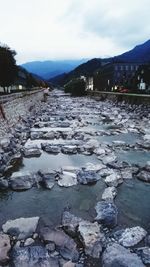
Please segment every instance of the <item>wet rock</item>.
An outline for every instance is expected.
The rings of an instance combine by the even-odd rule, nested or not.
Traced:
[[[132,253],[127,249],[118,244],[115,244],[115,243],[107,247],[103,254],[102,259],[102,266],[105,267],[144,267],[144,265],[139,257],[134,253]]]
[[[112,186],[113,187],[110,187],[106,188],[102,195],[102,200],[109,200],[107,201],[112,200],[116,197],[117,193],[117,189],[116,188]]]
[[[116,232],[115,232],[114,236],[117,241],[122,245],[125,247],[131,247],[136,245],[143,240],[147,233],[142,227],[138,226],[136,227],[128,228],[124,230],[120,230]]]
[[[69,172],[63,171],[61,175],[60,173],[59,176],[58,185],[62,187],[68,187],[72,186],[77,185],[77,175],[75,173],[71,172]]]
[[[63,232],[58,230],[51,230],[50,228],[46,227],[45,227],[40,230],[40,235],[43,240],[47,243],[51,242],[55,243],[56,247],[56,248],[64,259],[69,260],[77,261],[79,257],[79,253],[78,253],[76,244],[73,239],[72,239],[67,235]]]
[[[44,187],[48,189],[52,189],[54,187],[55,183],[55,179],[57,174],[55,174],[57,173],[51,170],[49,171],[43,171],[41,170],[37,173],[41,176],[42,180],[41,183]]]
[[[85,171],[91,171],[98,172],[107,167],[104,166],[106,165],[100,164],[87,163],[85,168],[82,169]]]
[[[80,239],[84,246],[86,255],[88,255],[94,258],[100,258],[100,257],[102,250],[103,245],[105,238],[104,234],[101,232],[100,231],[100,227],[97,222],[93,223],[86,221],[81,221],[79,224],[78,230],[80,237]]]
[[[57,154],[61,152],[61,148],[59,146],[55,145],[51,145],[46,143],[42,143],[41,146],[44,151],[51,154]]]
[[[36,174],[33,174],[29,172],[15,172],[17,173],[13,173],[11,177],[9,182],[12,189],[18,191],[23,190],[27,190],[31,188],[34,184],[38,182],[38,176],[37,178]]]
[[[123,181],[121,175],[117,173],[114,173],[110,174],[110,175],[106,177],[105,182],[108,186],[113,187],[111,186],[116,187],[122,183],[123,183]]]
[[[77,152],[77,147],[72,145],[67,145],[69,146],[65,145],[67,146],[63,146],[61,150],[63,152],[61,153],[68,154],[76,154]]]
[[[67,211],[65,211],[64,213],[63,211],[62,220],[62,225],[66,232],[71,235],[74,236],[76,235],[78,226],[79,226],[79,224],[82,220],[81,218],[74,216],[74,215]]]
[[[117,158],[113,153],[112,155],[106,156],[102,158],[103,165],[104,163],[106,166],[106,164],[114,162]],[[101,159],[100,157],[99,159]]]
[[[47,250],[41,246],[28,246],[30,247],[18,248],[13,249],[12,255],[12,259],[14,267],[21,267],[19,266],[26,267],[59,267],[59,265],[58,260],[51,257],[49,255]]]
[[[4,190],[8,189],[9,185],[8,184],[8,180],[1,178],[0,179],[0,190]]]
[[[136,251],[136,252],[141,258],[144,264],[146,264],[146,266],[149,266],[150,264],[150,247],[141,247],[143,248],[138,248]]]
[[[28,238],[27,240],[26,238],[26,242],[25,240],[24,246],[29,246],[34,243],[34,239],[30,238]]]
[[[143,181],[146,182],[150,183],[150,172],[145,170],[143,170],[139,172],[137,176],[138,179]]]
[[[33,234],[36,230],[39,221],[39,217],[34,217],[30,218],[19,218],[14,220],[10,220],[6,222],[6,223],[2,225],[3,232],[8,234],[12,236],[16,236],[18,240],[25,239],[33,235]]]
[[[1,234],[0,232],[0,263],[3,264],[1,263],[6,263],[9,259],[8,253],[11,248],[10,241],[10,239],[8,235],[4,234]]]
[[[118,211],[116,205],[114,203],[106,201],[101,201],[99,202],[98,202],[95,208],[97,213],[97,215],[95,219],[95,220],[104,225],[111,228],[111,227],[115,227],[117,225],[117,221]]]
[[[24,157],[39,157],[41,155],[41,151],[38,149],[25,149],[23,152]]]
[[[122,170],[121,171],[121,175],[123,179],[132,179],[133,177],[133,173],[132,168],[126,168]]]
[[[101,179],[101,176],[94,171],[79,171],[77,177],[79,183],[87,185],[85,184],[91,184],[96,182]]]

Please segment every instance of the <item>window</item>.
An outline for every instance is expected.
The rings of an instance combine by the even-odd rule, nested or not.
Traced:
[[[127,64],[125,68],[126,70],[127,72],[128,70],[128,66]]]

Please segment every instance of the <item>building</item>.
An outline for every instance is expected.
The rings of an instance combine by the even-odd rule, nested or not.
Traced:
[[[91,91],[95,90],[94,89],[94,81],[93,77],[89,77],[87,78],[86,79],[86,91],[90,90]]]
[[[139,90],[145,90],[149,91],[150,89],[150,64],[144,64],[146,65],[141,65],[139,68],[137,73],[136,74],[137,86]]]
[[[94,78],[94,89],[97,90],[102,90],[111,91],[115,90],[120,87],[131,88],[134,86],[135,79],[135,75],[138,69],[141,64],[135,63],[126,63],[122,62],[118,63],[119,62],[112,62],[114,63],[109,63],[105,65],[95,73]]]

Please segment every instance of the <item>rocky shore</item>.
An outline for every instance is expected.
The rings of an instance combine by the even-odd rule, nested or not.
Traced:
[[[116,203],[118,195],[123,184],[130,180],[137,181],[150,185],[150,161],[139,163],[127,159],[123,161],[120,155],[127,153],[145,153],[150,156],[150,107],[142,105],[128,105],[124,102],[116,103],[109,101],[96,101],[89,98],[72,98],[54,90],[49,97],[47,103],[37,102],[27,118],[21,117],[19,122],[10,131],[7,136],[0,139],[0,192],[8,191],[21,193],[32,188],[42,188],[42,190],[48,190],[50,195],[54,187],[63,188],[73,188],[79,185],[85,186],[93,186],[101,180],[105,187],[100,200],[95,203],[91,220],[77,216],[71,212],[69,207],[64,207],[61,223],[56,226],[47,224],[44,219],[39,216],[10,219],[1,226],[0,241],[0,265],[10,267],[56,267],[90,267],[135,267],[150,266],[150,228],[144,229],[140,224],[125,228],[118,224],[119,209]],[[40,158],[43,153],[56,156],[56,162],[59,155],[75,156],[82,155],[87,157],[87,162],[81,166],[58,164],[62,167],[55,168],[49,164],[46,169],[31,170],[25,171],[17,168],[24,159],[29,159]],[[97,160],[94,164],[90,162],[91,155]]]

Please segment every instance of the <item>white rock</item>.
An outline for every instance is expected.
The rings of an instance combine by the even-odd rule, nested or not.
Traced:
[[[75,185],[77,185],[77,175],[75,173],[71,172],[62,171],[64,172],[61,174],[60,174],[58,182],[58,185],[62,187],[69,187]]]
[[[112,200],[116,197],[117,193],[117,191],[115,187],[109,187],[107,188],[106,188],[102,195],[102,200]]]
[[[111,187],[112,186],[116,187],[123,182],[123,181],[120,175],[116,173],[114,173],[106,177],[105,182],[107,185]]]
[[[19,218],[14,220],[10,220],[6,222],[6,223],[2,225],[3,232],[6,233],[11,234],[9,235],[16,236],[17,234],[17,237],[20,241],[20,239],[24,239],[31,236],[35,232],[39,221],[39,217],[33,217],[31,218]]]

